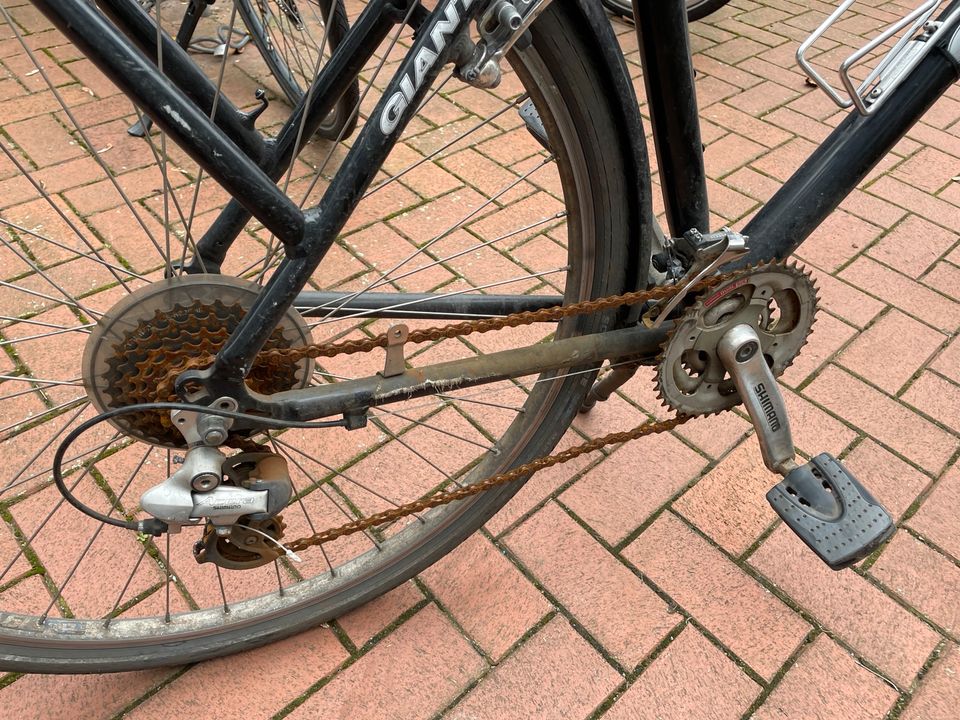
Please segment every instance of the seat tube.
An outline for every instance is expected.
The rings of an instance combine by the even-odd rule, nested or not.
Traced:
[[[693,70],[684,0],[633,0],[640,54],[667,218],[671,235],[677,238],[692,227],[704,232],[710,231],[704,162]]]

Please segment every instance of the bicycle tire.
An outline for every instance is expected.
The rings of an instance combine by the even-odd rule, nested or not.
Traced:
[[[686,0],[688,22],[693,22],[706,17],[727,4],[730,0]],[[632,19],[633,13],[632,0],[602,0],[603,6],[610,12],[619,16]]]
[[[323,66],[317,63],[318,50],[322,48],[325,55],[329,55],[340,43],[350,27],[343,0],[298,0],[302,5],[311,9],[310,14],[300,9],[296,0],[237,0],[238,11],[271,72],[290,104],[295,105],[301,98],[311,82],[314,68]],[[335,141],[352,133],[357,123],[357,117],[351,112],[359,98],[359,83],[354,81],[347,92],[319,127],[317,135]],[[329,30],[323,30],[329,18]],[[311,10],[315,4],[318,10]]]
[[[108,672],[194,662],[274,641],[333,618],[389,590],[439,559],[481,526],[520,489],[518,484],[502,487],[474,499],[431,511],[401,528],[382,534],[379,547],[370,548],[363,537],[329,548],[336,561],[341,550],[360,553],[335,568],[324,551],[329,573],[316,553],[295,569],[308,579],[298,581],[291,568],[277,564],[237,575],[240,590],[254,595],[230,603],[221,583],[222,607],[215,587],[221,573],[189,562],[161,542],[139,540],[123,530],[106,526],[102,543],[90,520],[70,509],[69,522],[63,522],[40,457],[36,464],[40,473],[11,489],[10,483],[36,468],[30,463],[15,476],[16,466],[6,469],[0,493],[4,518],[15,535],[0,538],[0,547],[21,547],[26,554],[9,561],[15,572],[0,579],[0,669],[30,672]],[[549,168],[545,179],[536,170],[507,172],[506,188],[521,190],[517,199],[488,190],[480,195],[493,210],[474,224],[514,219],[521,209],[539,217],[538,202],[552,209],[536,227],[523,220],[516,221],[525,234],[497,229],[498,236],[511,238],[510,250],[525,257],[525,267],[555,267],[567,273],[558,279],[553,269],[516,290],[523,293],[547,280],[556,284],[569,302],[621,291],[628,261],[626,244],[614,240],[629,237],[632,212],[628,199],[636,194],[626,181],[625,159],[630,154],[597,60],[590,58],[573,8],[556,2],[533,24],[531,46],[509,57],[514,69],[504,80],[512,99],[527,91],[539,110],[550,138],[551,152],[530,150],[532,141],[514,117],[494,114],[483,127],[497,127],[495,134],[475,139],[462,151],[475,164],[487,157],[480,152],[502,153],[504,147],[524,147],[520,163]],[[461,398],[463,407],[442,400],[426,412],[413,406],[405,411],[486,440],[496,437],[497,454],[485,450],[457,481],[467,483],[550,452],[573,420],[597,370],[585,368],[576,373],[545,376],[523,383],[508,383],[484,396],[488,400],[513,400],[520,408],[488,402],[475,410],[468,395]],[[2,330],[18,363],[15,373],[0,381],[0,423],[4,428],[0,448],[10,455],[40,446],[37,434],[41,428],[55,440],[73,422],[56,403],[72,395],[39,376],[45,356],[33,350],[28,333],[46,321],[77,312],[74,322],[85,320],[87,308],[106,307],[125,291],[116,282],[97,293],[70,295],[76,307],[58,304],[50,310],[32,288],[45,265],[36,260],[32,275],[19,274],[20,301],[33,304]],[[354,434],[307,436],[306,431],[291,431],[274,438],[283,445],[299,442],[331,463],[337,474],[320,477],[364,511],[371,497],[345,482],[347,470],[357,479],[364,464],[374,462],[368,475],[384,482],[395,469],[390,452],[402,453],[433,428],[392,417],[377,420],[379,433],[359,436],[370,445],[358,450]],[[95,479],[78,470],[72,476],[86,502],[120,502],[132,482],[141,490],[166,476],[171,460],[162,450],[108,440],[103,451],[101,434],[85,457],[96,471]],[[460,244],[442,262],[454,286],[484,287],[471,262],[492,247],[491,260],[506,258],[491,243],[463,252]],[[51,396],[39,415],[15,403],[2,383],[21,376]],[[613,313],[565,321],[554,331],[561,336],[602,331],[616,322]],[[491,94],[464,86],[446,97],[438,94],[442,111],[491,103]],[[37,253],[53,250],[36,242],[22,219],[5,231]],[[377,212],[395,219],[399,229],[429,223],[430,214],[399,216],[377,206]],[[55,361],[71,377],[75,349],[64,343]],[[479,339],[476,347],[459,344],[453,352],[475,355],[499,340]],[[133,247],[117,232],[102,246],[106,252]],[[406,144],[431,136],[430,126],[420,122],[413,127]],[[263,581],[275,568],[281,589],[264,593]],[[465,173],[470,164],[456,164],[452,151],[441,164],[451,176],[454,167]],[[189,556],[190,539],[185,528],[174,549]],[[428,482],[446,484],[452,476],[438,466]],[[368,217],[355,218],[360,228],[377,227],[377,240],[390,226],[370,226]],[[340,252],[360,242],[361,228],[346,237]],[[458,207],[464,202],[456,190],[438,194]],[[54,616],[39,625],[36,621],[48,599]],[[325,502],[317,489],[299,498]],[[566,215],[558,219],[552,208],[560,202]],[[290,521],[303,531],[307,522],[294,516]],[[166,582],[158,587],[155,578],[166,568]],[[545,256],[564,246],[562,259]],[[351,357],[349,366],[364,365],[364,358]],[[118,613],[107,629],[102,618]],[[404,181],[413,187],[417,178],[404,174]],[[66,553],[76,547],[81,554],[75,560]],[[170,595],[182,605],[171,612]],[[95,227],[101,216],[83,218]],[[322,368],[327,374],[339,372],[335,365]],[[461,448],[466,437],[447,442]],[[394,275],[391,282],[406,283],[404,278]],[[167,619],[161,612],[165,592]],[[421,190],[430,198],[437,188]],[[110,604],[119,587],[119,595],[111,611]],[[432,345],[423,354],[441,351]],[[39,593],[39,605],[30,593]]]

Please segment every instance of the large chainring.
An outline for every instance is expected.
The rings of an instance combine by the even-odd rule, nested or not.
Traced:
[[[224,275],[188,275],[153,283],[128,295],[101,318],[86,344],[82,368],[83,380],[90,398],[100,412],[136,404],[178,400],[167,380],[176,369],[195,365],[198,358],[212,358],[237,326],[263,288],[253,283]],[[255,392],[269,394],[306,386],[310,380],[314,362],[305,357],[294,363],[278,363],[258,358],[247,379],[248,386]],[[172,425],[168,412],[144,411],[113,418],[110,422],[122,432],[151,444],[176,448],[186,447],[183,437]],[[284,350],[304,346],[310,342],[310,333],[302,318],[291,308],[264,348]]]
[[[734,326],[747,323],[757,331],[763,354],[774,375],[779,376],[787,369],[805,343],[814,323],[818,300],[816,287],[808,274],[793,265],[772,263],[747,270],[702,296],[680,319],[664,345],[658,366],[658,388],[663,403],[680,413],[693,416],[713,414],[733,407],[741,401],[736,388],[717,353],[717,345],[724,334]]]

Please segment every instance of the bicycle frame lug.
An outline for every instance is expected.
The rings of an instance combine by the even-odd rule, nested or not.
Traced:
[[[796,468],[795,452],[784,402],[776,381],[762,353],[760,339],[754,328],[746,324],[740,324],[728,331],[719,342],[717,352],[724,366],[732,378],[754,425],[765,465],[774,472],[784,476]]]
[[[402,323],[389,328],[386,334],[387,338],[386,355],[384,369],[379,373],[383,377],[391,377],[403,374],[406,369],[404,351],[404,347],[409,335],[409,328]]]
[[[225,381],[214,375],[215,366],[202,370],[186,370],[177,377],[174,383],[176,394],[185,401],[191,403],[202,404],[204,400],[214,397],[241,397],[234,390],[243,391],[244,385],[242,379],[238,382]],[[215,383],[218,391],[211,392]]]
[[[233,424],[233,419],[221,416],[203,413],[199,407],[197,411],[175,410],[171,412],[171,420],[174,426],[183,436],[190,447],[201,445],[216,447],[226,441],[230,429]],[[238,408],[237,401],[229,397],[221,397],[213,403],[218,409],[227,411],[236,412]]]

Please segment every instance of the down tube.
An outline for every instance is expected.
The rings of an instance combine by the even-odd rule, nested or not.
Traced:
[[[853,111],[789,179],[742,231],[749,239],[749,254],[729,267],[734,268],[787,257],[810,235],[893,147],[923,114],[960,76],[957,66],[944,48],[940,47],[931,52],[875,113],[864,117]]]

